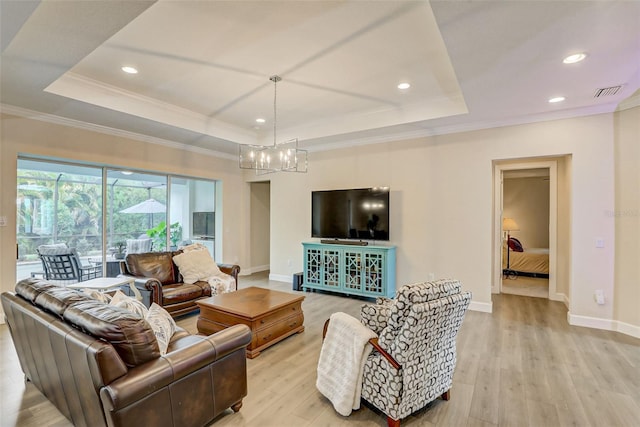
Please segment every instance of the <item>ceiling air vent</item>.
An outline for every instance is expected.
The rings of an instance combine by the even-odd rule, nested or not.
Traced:
[[[595,91],[594,98],[598,98],[601,97],[614,95],[618,93],[622,87],[623,86],[619,85],[617,86],[602,88],[598,89]]]

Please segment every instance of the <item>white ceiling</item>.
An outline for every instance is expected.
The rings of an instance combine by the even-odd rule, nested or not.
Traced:
[[[311,150],[359,144],[612,111],[640,88],[640,1],[208,1],[0,1],[2,54],[0,102],[4,111],[123,133],[149,140],[171,142],[222,153],[236,153],[238,143],[273,144],[273,84],[268,78],[276,73],[284,79],[277,86],[278,142],[294,137]],[[570,66],[561,63],[566,54],[587,51],[587,60]],[[594,99],[595,89],[623,84],[618,94]],[[125,75],[119,67],[131,64],[140,70],[137,75]],[[561,104],[548,104],[547,99],[558,94],[567,97]],[[410,82],[411,88],[403,92],[395,86],[402,81]],[[255,121],[259,116],[267,120],[260,126]]]

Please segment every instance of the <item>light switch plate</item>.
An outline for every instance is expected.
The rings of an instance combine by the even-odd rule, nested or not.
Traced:
[[[596,248],[604,248],[604,239],[596,239]]]
[[[7,217],[5,216],[0,216],[0,226],[6,226],[7,224]]]

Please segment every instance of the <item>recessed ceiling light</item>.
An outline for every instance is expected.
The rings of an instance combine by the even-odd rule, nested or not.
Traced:
[[[256,122],[261,124],[266,122],[267,121],[263,118],[258,118],[257,117]]]
[[[565,97],[561,96],[557,96],[559,97],[554,97],[549,99],[548,102],[551,103],[556,103],[561,102],[565,100]]]
[[[401,90],[405,90],[409,88],[410,88],[411,85],[410,84],[406,82],[403,82],[399,84],[398,83],[397,88]]]
[[[563,63],[567,64],[571,64],[579,62],[585,59],[587,55],[584,53],[577,53],[568,56],[563,59]]]
[[[130,66],[124,66],[121,68],[123,72],[130,74],[137,74],[138,72],[139,71],[135,68]]]

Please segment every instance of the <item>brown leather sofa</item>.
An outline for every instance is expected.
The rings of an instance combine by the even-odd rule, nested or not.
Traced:
[[[171,340],[166,355],[161,356],[152,329],[147,321],[128,311],[91,299],[80,292],[34,279],[26,279],[16,284],[15,292],[5,292],[0,297],[7,322],[25,378],[44,394],[75,426],[200,426],[208,424],[228,408],[238,411],[247,392],[245,347],[251,340],[251,331],[244,325],[236,325],[210,336],[191,335],[179,326]]]
[[[174,317],[180,316],[199,309],[195,301],[212,296],[211,288],[208,282],[200,281],[190,284],[185,284],[177,266],[173,261],[173,256],[180,254],[183,251],[173,251],[171,252],[156,252],[129,254],[121,264],[121,275],[134,277],[136,286],[142,295],[144,304],[148,306],[153,302],[164,307]],[[221,271],[235,278],[237,290],[239,265],[217,264]],[[127,292],[125,287],[123,291]]]

